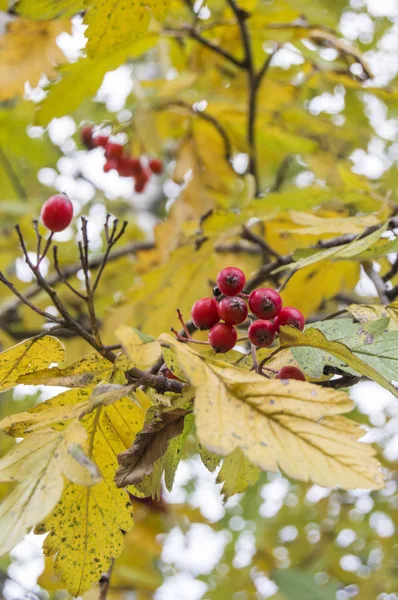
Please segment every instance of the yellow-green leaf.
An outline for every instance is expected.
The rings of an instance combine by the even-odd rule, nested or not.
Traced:
[[[25,341],[11,348],[0,354],[0,390],[4,390],[15,385],[20,376],[32,371],[42,369],[47,367],[52,363],[59,363],[63,361],[65,357],[64,347],[58,339],[50,336],[46,336],[37,340],[33,338]]]
[[[128,358],[131,362],[133,366],[137,367],[145,371],[149,369],[158,360],[161,355],[161,348],[159,342],[155,341],[150,341],[145,344],[138,331],[125,325],[121,325],[116,331],[115,336],[120,343]]]
[[[76,422],[62,431],[50,429],[43,429],[35,435],[31,435],[15,446],[0,461],[0,480],[18,483],[0,505],[0,554],[4,554],[12,549],[23,537],[29,530],[49,514],[60,499],[64,486],[64,476],[77,484],[85,484],[80,486],[82,490],[87,490],[87,485],[92,483],[92,478],[89,470],[74,459],[69,449],[71,443],[77,443],[86,447],[87,438],[85,429],[80,423]]]
[[[113,370],[113,364],[96,352],[92,352],[63,369],[55,367],[47,369],[35,370],[19,377],[17,383],[21,383],[33,385],[41,385],[84,388],[89,387],[93,387],[104,381],[108,380]]]
[[[236,448],[233,452],[224,459],[222,466],[217,478],[217,483],[223,483],[222,492],[226,499],[237,493],[242,493],[249,487],[255,484],[259,477],[261,472],[259,468],[252,464],[246,457],[240,448]]]

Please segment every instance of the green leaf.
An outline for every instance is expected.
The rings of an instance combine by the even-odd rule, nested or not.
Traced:
[[[111,54],[107,54],[96,60],[85,58],[73,64],[69,64],[59,68],[58,72],[60,79],[51,82],[47,88],[49,93],[40,105],[36,120],[37,125],[46,125],[51,119],[71,113],[87,98],[93,97],[101,84],[106,73],[115,69],[125,62],[128,57],[132,58],[140,56],[154,46],[159,36],[154,34],[138,41],[130,47]]]
[[[272,576],[286,600],[335,600],[339,586],[337,582],[330,582],[323,586],[320,585],[315,582],[313,573],[299,569],[277,569],[272,574]]]
[[[225,496],[226,500],[234,494],[244,492],[249,487],[255,484],[259,478],[261,473],[261,470],[250,462],[239,448],[236,448],[233,452],[224,459],[220,472],[217,478],[217,483],[224,483],[221,491]]]
[[[369,364],[363,361],[351,351],[349,347],[342,343],[337,341],[329,341],[321,331],[313,327],[309,328],[302,332],[292,327],[281,327],[280,333],[281,339],[281,348],[302,347],[310,347],[322,350],[338,358],[345,364],[353,369],[358,373],[373,380],[398,397],[398,392],[395,388],[385,377]]]

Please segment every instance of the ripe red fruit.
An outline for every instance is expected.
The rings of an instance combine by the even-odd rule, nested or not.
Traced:
[[[136,193],[142,193],[145,189],[147,182],[146,180],[142,179],[137,179],[134,185],[134,189]]]
[[[269,288],[258,288],[251,293],[249,299],[249,306],[252,313],[257,317],[261,319],[272,319],[278,315],[282,307],[282,298],[276,290]]]
[[[297,309],[293,307],[283,307],[274,321],[274,327],[275,331],[279,332],[280,326],[290,326],[298,328],[300,330],[304,330],[305,320],[304,315]]]
[[[93,140],[94,145],[98,147],[102,147],[105,148],[108,142],[109,138],[109,136],[103,135],[97,135]]]
[[[251,343],[258,347],[266,347],[272,344],[275,337],[275,333],[273,323],[268,320],[261,320],[261,319],[251,323],[248,330],[248,337]]]
[[[215,324],[219,322],[220,318],[218,312],[218,305],[217,301],[213,298],[209,298],[205,297],[195,302],[192,308],[191,312],[191,316],[193,321],[195,325],[198,329],[211,329]]]
[[[153,158],[151,159],[150,159],[148,164],[151,171],[155,174],[161,174],[163,171],[163,161],[157,158]]]
[[[232,325],[224,323],[218,323],[210,329],[208,339],[213,349],[218,353],[225,353],[232,349],[235,345],[237,340],[237,331]]]
[[[113,159],[108,159],[105,163],[103,169],[104,172],[107,173],[113,169],[115,169],[116,170],[118,166],[117,160]]]
[[[243,272],[239,268],[233,267],[226,267],[219,272],[217,276],[217,285],[219,289],[224,295],[229,296],[235,296],[239,294],[243,289],[246,282],[246,278]]]
[[[63,194],[58,194],[49,198],[43,205],[41,213],[41,217],[44,225],[52,232],[60,232],[67,228],[71,223],[73,216],[73,205],[69,198]]]
[[[143,170],[140,173],[136,175],[135,190],[137,192],[143,192],[151,176],[149,171]]]
[[[237,297],[226,297],[222,299],[218,306],[218,311],[220,319],[221,319],[227,323],[235,325],[243,323],[247,317],[248,311],[245,301],[241,298],[236,296]]]
[[[123,153],[123,146],[120,144],[113,142],[108,141],[105,146],[105,157],[108,159],[119,159],[122,157]]]
[[[302,381],[306,381],[305,377],[301,370],[294,366],[285,366],[280,369],[281,370],[277,373],[276,378],[285,380],[288,379],[293,379]]]
[[[90,150],[94,148],[93,135],[93,126],[91,125],[84,125],[80,131],[80,137],[83,144],[88,150]]]
[[[143,169],[139,159],[131,157],[123,157],[118,160],[118,172],[120,176],[125,177],[130,177],[139,176],[143,171]]]

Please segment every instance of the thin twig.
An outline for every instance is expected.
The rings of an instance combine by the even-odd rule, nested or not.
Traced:
[[[102,346],[96,313],[94,299],[94,295],[90,280],[89,259],[89,253],[88,226],[88,222],[86,218],[82,216],[81,220],[82,224],[81,228],[82,240],[78,244],[81,263],[85,281],[86,295],[86,303],[90,318],[92,332],[95,339],[100,346]]]
[[[61,281],[76,295],[84,301],[86,301],[86,296],[77,290],[67,279],[62,272],[60,268],[58,257],[58,248],[57,246],[53,246],[53,251],[54,267]]]
[[[270,255],[279,260],[281,259],[281,255],[267,244],[267,242],[260,236],[256,234],[248,227],[246,225],[242,226],[241,237],[244,239],[252,242],[259,246],[264,251],[265,255]]]
[[[114,560],[112,559],[111,565],[108,571],[101,576],[99,583],[99,595],[98,600],[107,600],[107,595],[109,590],[112,573],[114,564]]]
[[[366,273],[373,283],[375,287],[380,300],[381,304],[385,305],[389,304],[389,298],[387,292],[386,284],[383,280],[381,276],[376,271],[373,267],[372,262],[363,262],[362,265]]]

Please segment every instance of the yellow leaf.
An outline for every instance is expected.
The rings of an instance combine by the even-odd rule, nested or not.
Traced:
[[[18,378],[17,383],[21,383],[35,385],[41,385],[84,388],[89,387],[93,387],[104,381],[107,381],[113,370],[113,364],[95,351],[86,355],[66,368],[62,369],[55,367],[39,370],[35,369],[33,372],[27,373]]]
[[[18,483],[0,505],[0,529],[1,533],[0,554],[4,554],[11,550],[23,537],[29,530],[48,515],[60,499],[64,485],[64,476],[71,481],[81,485],[81,489],[86,490],[86,485],[92,482],[89,471],[75,460],[69,450],[69,446],[73,443],[86,444],[86,432],[82,425],[76,422],[62,431],[56,431],[52,429],[43,429],[36,435],[31,435],[15,446],[0,461],[0,480]]]
[[[66,60],[64,55],[56,43],[57,36],[70,28],[69,21],[31,21],[20,18],[8,24],[6,35],[0,37],[0,44],[2,84],[0,90],[0,101],[8,100],[18,95],[23,95],[25,84],[28,80],[33,87],[37,85],[41,76],[45,74],[49,77],[54,76],[56,72],[55,67]]]
[[[158,360],[161,355],[161,348],[159,342],[155,341],[144,342],[138,333],[133,329],[125,325],[122,325],[117,328],[115,335],[116,339],[119,341],[133,366],[145,371],[149,369]]]
[[[86,33],[88,38],[87,49],[89,57],[109,56],[122,49],[130,46],[139,38],[147,35],[151,16],[160,19],[166,14],[170,0],[124,0],[98,0],[94,3],[90,0],[85,0],[85,4],[88,9],[85,22],[88,26]]]
[[[350,367],[360,374],[373,380],[397,397],[398,397],[398,392],[392,384],[382,375],[375,369],[352,353],[350,349],[341,342],[329,341],[322,332],[315,328],[311,327],[302,332],[293,327],[282,327],[280,331],[281,344],[281,348],[298,347],[306,346],[320,349],[339,358]]]
[[[304,234],[319,235],[327,233],[337,233],[341,234],[348,233],[362,233],[365,228],[379,224],[380,221],[376,215],[369,215],[350,217],[324,218],[311,213],[300,212],[291,210],[289,214],[294,223],[302,226],[294,231],[298,234]]]
[[[150,405],[150,400],[143,391],[137,390],[142,408],[140,408],[129,399],[124,398],[108,406],[100,407],[82,419],[90,442],[89,458],[95,463],[104,481],[89,488],[71,483],[67,485],[61,499],[50,516],[37,528],[36,532],[50,531],[44,543],[44,551],[47,557],[55,554],[55,570],[72,595],[80,595],[99,579],[102,573],[108,570],[112,559],[120,554],[123,548],[123,532],[132,528],[132,511],[128,496],[124,490],[117,489],[113,481],[118,464],[117,455],[129,447],[144,424],[146,410]]]
[[[264,470],[274,471],[279,467],[288,475],[299,480],[310,481],[329,487],[380,489],[383,483],[379,462],[374,458],[374,450],[368,445],[357,441],[363,432],[357,424],[338,414],[351,411],[352,403],[344,392],[323,388],[307,382],[272,380],[266,379],[259,375],[219,362],[206,361],[189,347],[164,334],[160,338],[163,344],[172,348],[176,353],[179,364],[191,384],[196,388],[195,405],[196,428],[199,441],[208,449],[222,455],[231,454],[237,447],[242,450],[250,462]]]
[[[59,16],[72,16],[77,13],[83,8],[84,0],[56,0],[54,3],[54,0],[19,0],[17,6],[17,11],[19,15],[32,19],[44,20],[47,19],[59,18]]]
[[[398,302],[396,301],[387,306],[379,305],[362,305],[352,304],[346,308],[360,323],[365,323],[387,317],[391,319],[388,325],[388,330],[398,330]]]
[[[37,340],[33,338],[25,341],[11,348],[0,354],[0,389],[4,390],[14,386],[19,377],[33,370],[46,368],[52,363],[59,363],[63,361],[65,357],[64,346],[55,338],[50,336],[46,336]]]

